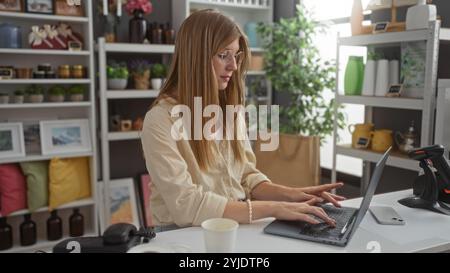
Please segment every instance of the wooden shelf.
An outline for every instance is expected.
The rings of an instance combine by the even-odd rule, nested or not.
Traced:
[[[37,103],[28,103],[16,104],[12,103],[6,104],[0,104],[0,109],[11,109],[42,108],[65,108],[86,107],[91,107],[92,103],[88,101],[89,102],[69,102],[53,103],[49,102]]]
[[[208,6],[212,8],[215,7],[225,8],[234,9],[244,9],[259,10],[266,11],[270,9],[270,7],[268,6],[253,5],[249,4],[239,3],[241,4],[235,3],[221,2],[221,0],[213,0],[215,1],[207,0],[190,0],[191,4],[194,6],[198,5],[203,7]],[[241,1],[244,2],[244,0]]]
[[[0,54],[22,54],[43,55],[66,55],[71,56],[69,55],[78,56],[89,56],[89,51],[84,51],[86,50],[80,51],[59,50],[34,49],[16,49],[4,48],[0,48]]]
[[[265,76],[266,74],[266,72],[264,71],[247,71],[247,75],[250,76]]]
[[[359,46],[382,45],[392,45],[399,44],[405,42],[424,41],[428,39],[429,31],[428,29],[423,29],[419,30],[415,30],[398,32],[392,32],[376,34],[358,35],[357,36],[343,37],[339,38],[338,43],[342,46]],[[446,28],[441,28],[439,38],[442,41],[450,41],[450,29]]]
[[[53,15],[38,14],[22,12],[10,12],[0,11],[0,17],[17,18],[15,19],[26,20],[37,20],[58,21],[73,22],[88,23],[89,19],[86,17],[65,16]]]
[[[58,210],[62,209],[75,208],[93,205],[95,204],[95,202],[93,198],[89,198],[80,200],[68,203],[54,209],[58,209]],[[40,208],[35,211],[31,212],[28,210],[22,210],[14,212],[8,215],[8,217],[24,215],[24,214],[33,213],[47,212],[50,211],[49,207],[43,207],[41,208]]]
[[[12,80],[7,79],[5,80],[0,80],[0,84],[87,84],[91,83],[91,79],[10,79]]]
[[[146,98],[156,98],[159,94],[160,90],[118,90],[120,91],[114,90],[108,90],[106,93],[106,97],[109,99],[125,99]]]
[[[386,97],[364,96],[351,96],[339,95],[336,97],[338,103],[343,104],[356,104],[375,107],[394,108],[399,109],[403,109],[422,110],[424,106],[424,99],[404,98],[392,98]]]
[[[266,51],[262,48],[258,47],[254,47],[250,48],[250,51],[253,53],[263,53]]]
[[[336,154],[344,155],[357,158],[374,163],[377,163],[383,154],[379,153],[369,150],[358,149],[352,148],[350,144],[348,145],[336,145]],[[397,151],[393,151],[390,156],[386,164],[390,166],[416,171],[420,170],[419,162],[409,158],[405,155]]]
[[[9,163],[29,162],[38,161],[42,161],[49,160],[53,158],[68,158],[85,157],[89,157],[93,156],[93,152],[86,152],[82,153],[72,153],[53,155],[26,155],[25,157],[13,158],[4,158],[0,159],[0,164]]]
[[[140,131],[131,131],[129,132],[112,132],[108,133],[108,140],[110,141],[114,141],[131,140],[140,139]]]
[[[145,44],[125,43],[105,43],[105,52],[122,53],[132,53],[155,54],[174,54],[174,45],[152,44]]]

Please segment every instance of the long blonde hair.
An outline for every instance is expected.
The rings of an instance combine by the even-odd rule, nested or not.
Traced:
[[[163,98],[172,97],[180,104],[188,106],[192,111],[194,107],[194,97],[202,97],[203,109],[209,105],[220,105],[225,114],[225,105],[244,105],[245,72],[248,66],[249,58],[249,52],[247,39],[238,25],[228,17],[213,9],[206,9],[192,13],[182,24],[176,38],[174,54],[166,81],[158,97],[153,105],[157,104]],[[225,90],[219,92],[217,81],[212,62],[213,57],[236,39],[239,39],[240,50],[243,51],[242,61],[238,66]],[[201,140],[190,140],[191,147],[201,169],[206,170],[212,166],[215,159],[213,152],[213,141]],[[234,129],[234,140],[230,140],[236,161],[242,162],[245,158],[243,143],[237,137],[237,125]],[[194,118],[192,114],[191,121],[192,127],[190,132],[194,132]],[[207,121],[204,117],[203,124]]]

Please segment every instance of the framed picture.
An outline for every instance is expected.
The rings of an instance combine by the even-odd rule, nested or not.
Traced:
[[[23,11],[23,0],[0,0],[0,11],[4,11],[19,12]]]
[[[26,4],[25,7],[26,12],[31,13],[53,14],[54,14],[54,11],[53,0],[24,0]]]
[[[41,154],[40,128],[40,126],[39,121],[23,121],[24,140],[25,144],[25,149],[27,154]]]
[[[78,120],[64,120],[42,121],[40,123],[41,149],[43,155],[51,155],[75,152],[88,152],[92,151],[91,140],[91,136],[89,126],[89,121],[86,119],[80,119]]]
[[[106,215],[109,215],[109,218],[106,223],[105,228],[112,224],[119,223],[129,223],[135,225],[139,229],[141,225],[139,219],[137,197],[136,199],[135,182],[131,177],[126,179],[112,180],[109,183],[109,194],[105,195],[109,197],[107,204],[109,204],[109,209]]]
[[[9,158],[24,157],[25,155],[24,136],[22,123],[0,123],[0,159],[5,158]]]
[[[55,0],[55,14],[59,15],[72,16],[84,16],[84,5],[82,0]]]

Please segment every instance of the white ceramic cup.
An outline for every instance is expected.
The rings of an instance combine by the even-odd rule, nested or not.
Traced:
[[[398,84],[399,84],[399,61],[397,60],[391,60],[389,63],[389,85]]]
[[[385,96],[388,90],[389,86],[389,61],[384,59],[383,60],[379,60],[377,63],[377,74],[375,91],[375,95],[378,96]]]
[[[364,78],[362,94],[364,96],[374,96],[375,92],[376,76],[377,71],[376,66],[377,68],[377,62],[374,60],[367,60],[366,66],[365,67]]]
[[[201,225],[203,229],[204,237],[205,248],[206,252],[211,253],[230,253],[234,251],[235,244],[236,238],[237,230],[239,226],[238,222],[230,219],[222,218],[212,218],[214,219],[205,220]]]

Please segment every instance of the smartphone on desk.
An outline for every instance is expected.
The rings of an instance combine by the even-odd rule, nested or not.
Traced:
[[[406,223],[404,219],[391,207],[383,206],[370,206],[370,211],[373,216],[379,224],[386,225],[405,225]]]

